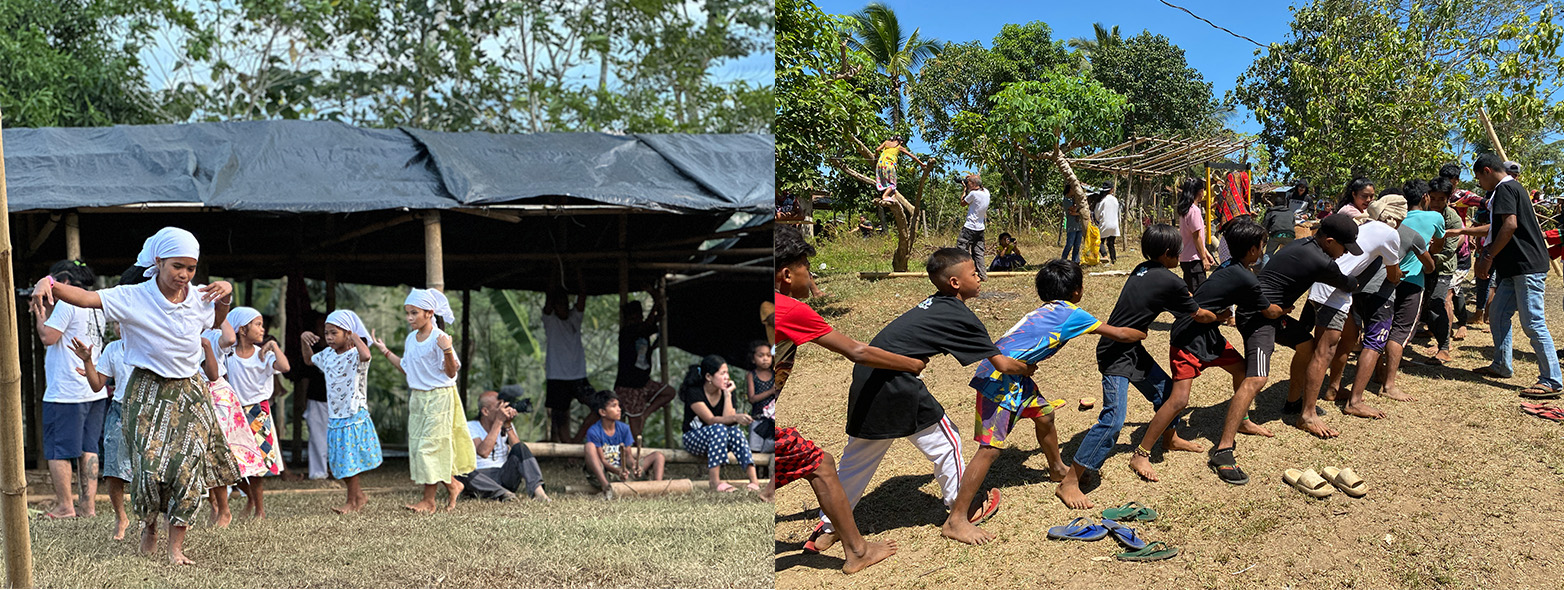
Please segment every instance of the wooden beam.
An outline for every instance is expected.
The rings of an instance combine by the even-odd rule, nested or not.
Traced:
[[[637,267],[657,270],[680,271],[717,271],[750,274],[774,274],[774,268],[736,264],[710,264],[688,263],[665,263],[653,262],[651,263],[639,263]]]
[[[61,215],[57,214],[51,214],[42,228],[34,237],[30,244],[27,252],[23,258],[32,258],[52,234],[53,231],[61,219]]]
[[[629,275],[628,236],[628,215],[621,215],[619,219],[618,246],[620,251],[619,262],[619,303],[621,308],[628,302],[629,292]]]
[[[443,261],[449,263],[490,263],[499,264],[526,261],[597,261],[616,262],[623,253],[615,251],[549,254],[520,252],[443,255]],[[771,255],[772,248],[736,248],[717,250],[670,250],[656,251],[632,250],[628,253],[633,267],[643,264],[640,260],[700,257],[750,257]],[[310,262],[357,265],[376,263],[408,264],[427,260],[427,254],[399,253],[342,253],[325,252],[307,256]],[[203,256],[202,260],[216,265],[235,264],[278,264],[295,265],[301,262],[301,256],[289,254],[211,254]],[[96,259],[99,264],[128,264],[134,261],[134,257],[105,257]]]
[[[526,442],[527,449],[537,458],[585,458],[585,444],[579,444],[544,442]],[[673,463],[697,463],[702,464],[706,463],[706,458],[675,448],[643,448],[642,453],[657,452],[662,453],[667,461]],[[772,463],[773,455],[768,453],[751,453],[756,466],[768,466]],[[727,457],[736,465],[736,458],[729,452]]]
[[[23,443],[23,421],[22,417],[20,351],[18,336],[18,321],[9,215],[0,215],[0,293],[8,294],[0,299],[0,515],[3,519],[4,543],[7,585],[12,588],[29,588],[33,585],[31,543],[26,502],[25,449]],[[0,145],[0,211],[8,211],[8,196],[6,190],[3,145]]]
[[[518,212],[471,208],[458,208],[452,210],[462,213],[475,216],[487,218],[510,223],[518,223],[522,220],[523,216]]]
[[[675,387],[676,391],[678,386],[670,383],[669,352],[668,338],[669,334],[667,304],[667,281],[665,276],[660,278],[655,295],[655,304],[662,312],[659,316],[659,360],[661,375],[661,382],[666,386]],[[679,430],[679,425],[674,422],[671,417],[671,409],[672,403],[663,405],[662,412],[664,427],[664,446],[673,447],[673,431]]]
[[[79,217],[74,211],[66,214],[64,219],[66,246],[66,254],[65,258],[68,260],[82,260],[82,255],[80,237]]]
[[[349,231],[319,243],[312,247],[306,249],[306,252],[321,250],[330,246],[348,241],[392,227],[412,221],[418,217],[414,214],[409,213],[387,220],[367,225],[358,229]]]
[[[430,211],[425,213],[424,220],[425,251],[424,255],[426,272],[426,287],[432,289],[443,291],[445,286],[444,271],[444,260],[441,230],[441,220],[439,211]]]

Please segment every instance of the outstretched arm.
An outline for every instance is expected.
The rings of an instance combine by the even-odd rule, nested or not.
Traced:
[[[1005,374],[1030,376],[1034,374],[1037,366],[1033,364],[1028,364],[1004,355],[999,354],[990,357],[988,359],[998,372]]]
[[[1102,324],[1091,332],[1121,343],[1134,343],[1144,340],[1147,336],[1146,332],[1123,327],[1119,327]]]
[[[402,367],[401,358],[392,352],[385,344],[384,339],[379,339],[376,331],[371,330],[371,338],[376,346],[389,362],[403,374],[406,375],[406,370]]]
[[[841,334],[834,330],[812,341],[854,362],[874,368],[908,372],[919,375],[927,363],[913,358],[891,353]]]
[[[98,293],[74,286],[57,282],[50,276],[46,276],[35,284],[32,298],[47,307],[52,306],[55,301],[64,301],[78,307],[102,309],[102,301]]]

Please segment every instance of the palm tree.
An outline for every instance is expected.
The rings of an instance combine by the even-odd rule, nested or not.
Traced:
[[[1119,26],[1115,25],[1111,29],[1100,23],[1093,23],[1094,38],[1078,37],[1067,40],[1066,45],[1076,51],[1079,60],[1078,69],[1083,72],[1090,72],[1090,57],[1093,52],[1102,48],[1115,47],[1121,45],[1123,41],[1119,31]]]
[[[902,28],[894,11],[885,5],[876,2],[868,4],[864,9],[849,16],[848,23],[849,34],[848,43],[852,49],[865,52],[875,61],[878,70],[889,80],[891,105],[891,124],[898,127],[905,116],[905,87],[922,63],[938,55],[942,48],[942,43],[936,39],[925,39],[920,34],[920,29],[914,28],[910,35],[903,35]]]

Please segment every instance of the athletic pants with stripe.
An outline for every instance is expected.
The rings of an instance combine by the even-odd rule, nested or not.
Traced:
[[[943,502],[949,507],[956,498],[965,466],[962,454],[960,435],[947,415],[937,423],[905,438],[921,451],[934,464],[935,476],[943,491]],[[855,508],[864,493],[886,453],[897,439],[866,439],[850,437],[837,462],[838,476],[851,508]],[[829,520],[822,511],[821,520],[827,532],[835,531]]]

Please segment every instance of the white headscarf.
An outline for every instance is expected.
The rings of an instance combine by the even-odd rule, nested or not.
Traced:
[[[146,277],[153,277],[157,272],[156,260],[179,257],[199,258],[199,244],[195,236],[186,230],[174,227],[165,227],[147,239],[137,257],[136,266],[148,267],[142,274]]]
[[[256,309],[244,306],[232,308],[226,317],[228,323],[232,326],[235,331],[241,330],[251,322],[262,315]]]
[[[432,289],[413,289],[405,300],[403,305],[412,305],[418,308],[431,311],[436,315],[444,319],[447,325],[454,323],[455,317],[447,298],[442,292]]]
[[[331,312],[326,319],[326,323],[336,326],[342,329],[356,334],[367,343],[370,339],[370,333],[362,322],[360,317],[353,311],[344,309]]]

